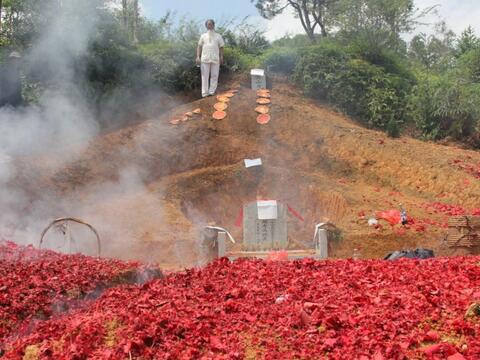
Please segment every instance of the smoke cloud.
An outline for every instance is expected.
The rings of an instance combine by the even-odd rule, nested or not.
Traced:
[[[23,59],[28,71],[44,82],[50,84],[41,96],[37,104],[15,109],[8,107],[0,108],[0,237],[22,244],[38,244],[41,231],[53,219],[65,216],[97,216],[95,221],[100,223],[99,228],[107,238],[125,240],[125,224],[112,224],[100,214],[92,212],[95,204],[108,202],[118,195],[131,191],[148,193],[142,179],[143,170],[131,168],[121,170],[116,176],[120,180],[116,182],[102,184],[86,189],[83,195],[64,196],[54,191],[41,188],[36,178],[38,174],[35,164],[40,166],[43,174],[54,174],[65,165],[78,159],[94,137],[99,134],[100,126],[91,105],[84,95],[82,76],[92,37],[96,32],[99,19],[93,1],[64,0],[59,9],[45,9],[51,13],[45,15],[48,19],[41,35]],[[47,247],[66,251],[65,236],[54,229],[46,240]],[[71,232],[88,240],[86,244],[93,244],[92,234],[74,224]],[[84,246],[79,242],[73,250],[95,254],[90,245]],[[31,178],[27,185],[18,179]],[[32,184],[37,184],[37,188],[32,190]]]

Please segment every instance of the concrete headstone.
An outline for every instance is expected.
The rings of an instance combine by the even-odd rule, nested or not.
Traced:
[[[243,246],[245,251],[276,250],[286,249],[288,245],[287,216],[287,209],[285,205],[277,203],[277,215],[276,219],[269,219],[263,220],[259,219],[257,201],[244,206],[244,218],[243,223],[244,237]]]

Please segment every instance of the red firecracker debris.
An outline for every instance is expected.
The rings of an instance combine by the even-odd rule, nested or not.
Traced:
[[[463,159],[455,159],[450,162],[450,164],[454,167],[467,173],[477,179],[480,179],[480,165],[479,163],[475,164],[468,162],[472,158],[468,157],[467,156],[467,161],[462,160]]]
[[[32,247],[22,247],[10,242],[0,243],[0,352],[2,348],[2,342],[29,330],[34,323],[65,311],[68,307],[75,306],[75,301],[89,293],[119,278],[124,273],[135,268],[139,264],[105,259],[98,259],[80,255],[62,255],[51,251],[37,250]]]
[[[480,257],[467,257],[388,261],[378,260],[339,260],[316,261],[309,259],[291,262],[221,259],[202,269],[188,270],[140,285],[125,285],[110,289],[89,305],[36,324],[22,337],[8,343],[4,359],[21,359],[27,353],[36,352],[38,358],[115,359],[133,358],[150,359],[234,359],[255,358],[278,359],[313,359],[321,357],[336,359],[476,359],[480,353],[480,320],[464,317],[480,286]]]

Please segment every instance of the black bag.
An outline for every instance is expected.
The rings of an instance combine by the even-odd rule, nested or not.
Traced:
[[[426,259],[435,257],[433,250],[418,248],[419,249],[411,250],[406,250],[396,251],[387,255],[384,259],[385,260],[394,260],[402,258],[417,259]]]

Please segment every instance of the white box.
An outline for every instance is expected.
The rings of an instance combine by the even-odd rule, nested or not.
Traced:
[[[262,69],[252,69],[251,72],[251,80],[252,88],[253,90],[264,89],[266,88],[266,78],[265,71]]]

